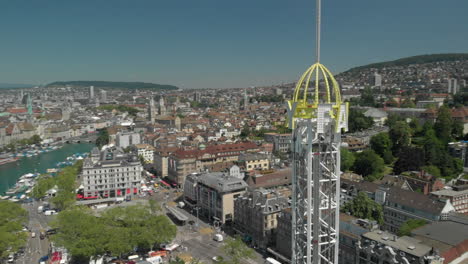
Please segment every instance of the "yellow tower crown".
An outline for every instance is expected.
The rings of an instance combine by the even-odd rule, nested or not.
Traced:
[[[314,119],[318,117],[318,113],[319,105],[326,105],[330,106],[329,117],[335,120],[337,125],[336,127],[337,131],[341,127],[347,129],[347,110],[348,106],[343,104],[341,100],[340,89],[338,83],[330,71],[323,65],[317,62],[308,68],[303,74],[296,85],[292,100],[288,100],[288,108],[289,128],[295,128],[295,119],[299,118],[304,119]]]

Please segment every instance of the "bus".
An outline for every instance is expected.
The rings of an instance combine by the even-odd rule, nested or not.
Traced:
[[[280,264],[282,263],[270,257],[268,257],[267,259],[266,257],[266,262],[264,263],[269,264]]]

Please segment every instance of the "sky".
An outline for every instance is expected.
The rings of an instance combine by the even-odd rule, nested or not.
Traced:
[[[53,0],[0,0],[0,83],[46,84],[55,81],[90,80],[121,81],[140,81],[176,85],[182,88],[236,88],[287,83],[296,81],[307,67],[315,62],[315,0],[77,0],[73,1]],[[468,53],[468,1],[464,0],[322,0],[322,43],[321,62],[333,72],[338,73],[356,66],[417,55],[440,53]]]

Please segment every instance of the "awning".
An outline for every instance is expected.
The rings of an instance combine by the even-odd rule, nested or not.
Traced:
[[[165,181],[163,180],[160,181],[160,182],[165,185],[169,187],[171,187],[171,185]]]

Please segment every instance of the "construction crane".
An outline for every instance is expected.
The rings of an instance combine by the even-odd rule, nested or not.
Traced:
[[[341,134],[342,130],[347,131],[348,127],[348,104],[342,102],[339,85],[329,70],[320,63],[320,52],[321,0],[316,0],[316,62],[305,71],[297,83],[292,99],[287,102],[288,118],[288,126],[293,129],[292,144],[293,175],[292,180],[293,195],[292,202],[292,264],[298,264],[333,264],[338,264],[340,177],[340,156]]]

